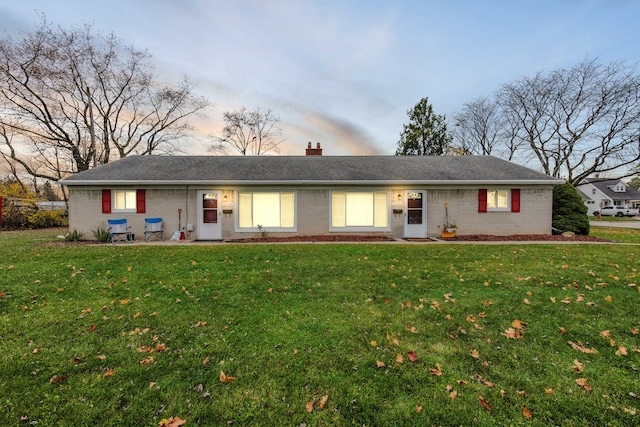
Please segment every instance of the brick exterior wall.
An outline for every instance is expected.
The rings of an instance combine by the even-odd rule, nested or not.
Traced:
[[[457,225],[457,234],[483,234],[500,235],[523,234],[551,234],[552,187],[531,187],[521,186],[521,209],[519,213],[505,212],[478,213],[478,188],[419,188],[426,190],[427,224],[427,236],[437,237],[441,233],[445,218],[444,202],[448,202],[449,222]],[[69,229],[84,232],[84,238],[93,239],[92,230],[111,219],[126,218],[137,240],[143,240],[144,218],[155,217],[163,218],[166,239],[170,238],[174,230],[178,230],[178,209],[182,209],[180,224],[183,230],[191,223],[195,230],[188,236],[194,240],[198,235],[197,212],[197,195],[199,190],[214,190],[205,188],[180,187],[168,188],[146,188],[146,210],[145,214],[121,213],[102,214],[101,197],[102,187],[79,187],[69,186]],[[309,188],[292,189],[296,192],[296,235],[314,235],[337,234],[329,232],[330,218],[330,189]],[[219,188],[221,200],[225,195],[231,207],[219,206],[219,218],[223,239],[259,237],[261,233],[237,232],[235,227],[236,215],[235,189]],[[392,213],[390,205],[390,232],[356,234],[379,234],[400,238],[404,236],[405,207],[402,214]],[[392,200],[409,188],[380,188],[390,191]],[[269,236],[286,236],[292,233],[269,232]],[[224,209],[232,209],[233,213],[223,214]],[[509,190],[514,187],[500,187]],[[284,192],[288,189],[278,188]]]
[[[437,236],[441,233],[445,220],[445,211],[444,202],[448,203],[449,222],[457,226],[456,233],[460,235],[482,234],[499,235],[532,234],[551,234],[552,212],[552,187],[538,187],[534,188],[520,187],[521,191],[520,199],[521,207],[520,212],[514,213],[507,211],[491,211],[483,213],[478,212],[478,188],[462,189],[440,189],[428,190],[427,203],[427,232],[429,236]],[[492,189],[509,190],[515,187],[491,187]]]

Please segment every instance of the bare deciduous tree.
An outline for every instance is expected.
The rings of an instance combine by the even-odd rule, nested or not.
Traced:
[[[283,142],[282,131],[278,126],[280,119],[269,109],[256,108],[250,111],[243,107],[238,111],[224,113],[223,119],[226,124],[223,129],[221,136],[212,136],[215,141],[209,148],[209,152],[229,154],[229,149],[244,156],[249,155],[259,156],[271,152],[279,153],[279,146]]]
[[[594,60],[588,60],[570,68],[540,73],[503,86],[498,93],[498,101],[504,113],[514,127],[515,139],[525,144],[527,151],[537,158],[544,172],[555,177],[565,178],[575,185],[594,173],[615,171],[625,174],[627,168],[640,160],[640,78],[635,67],[629,67],[622,63],[600,64]]]
[[[499,109],[496,103],[488,98],[481,97],[473,101],[464,105],[463,110],[454,116],[454,129],[453,129],[455,145],[456,149],[465,154],[482,155],[491,155],[494,149],[500,144],[501,140],[502,121]]]
[[[88,169],[93,163],[102,164],[132,154],[166,153],[175,151],[179,141],[191,128],[187,120],[190,116],[201,115],[209,104],[207,100],[192,95],[193,86],[186,78],[175,87],[156,83],[149,63],[150,53],[125,44],[112,34],[106,35],[98,34],[88,25],[67,30],[53,27],[44,20],[39,29],[17,41],[7,38],[0,40],[0,148],[1,157],[18,164],[34,177],[56,181],[69,174]]]

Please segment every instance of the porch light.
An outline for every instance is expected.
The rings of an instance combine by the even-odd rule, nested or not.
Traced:
[[[222,209],[223,207],[222,213],[226,215],[229,215],[233,213],[233,209],[234,205],[233,201],[229,198],[227,194],[225,194],[222,199]]]
[[[402,193],[398,193],[395,200],[392,203],[393,213],[395,214],[399,214],[403,213],[403,209],[402,211],[403,206],[402,197]]]

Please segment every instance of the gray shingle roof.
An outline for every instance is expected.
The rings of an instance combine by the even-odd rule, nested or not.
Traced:
[[[626,184],[626,192],[615,192],[612,187],[614,187],[622,180],[618,179],[601,180],[599,179],[588,179],[585,181],[592,184],[612,200],[616,201],[635,200],[640,200],[640,192],[634,188]]]
[[[66,185],[147,184],[285,184],[312,184],[418,183],[422,184],[481,183],[557,184],[561,181],[523,166],[490,156],[260,156],[132,156],[67,177],[59,183]]]

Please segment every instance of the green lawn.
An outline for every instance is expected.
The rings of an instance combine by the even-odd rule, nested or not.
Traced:
[[[629,229],[613,227],[595,226],[590,227],[590,235],[622,243],[627,243],[640,244],[640,229]]]
[[[188,425],[328,426],[503,425],[624,426],[640,424],[640,327],[637,267],[640,247],[631,245],[575,245],[345,244],[161,246],[102,245],[44,246],[57,233],[45,232],[0,233],[0,425],[120,425],[157,426],[176,416]],[[236,380],[221,382],[221,372]]]

